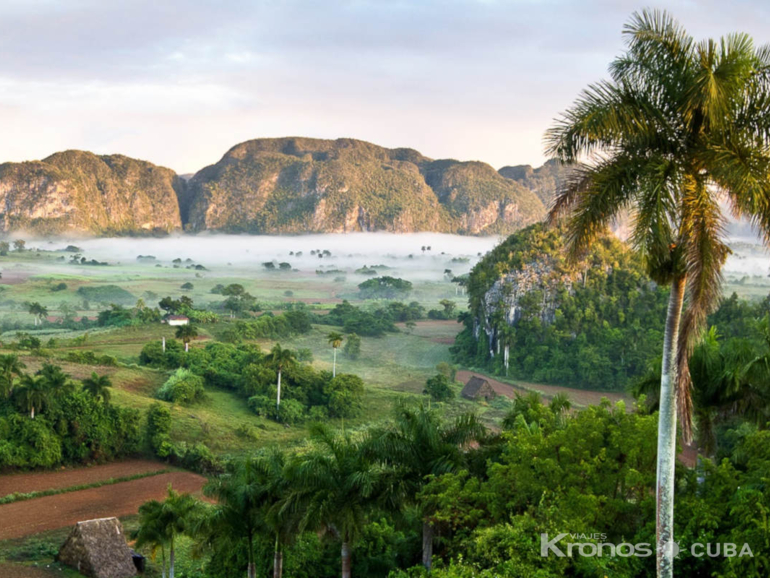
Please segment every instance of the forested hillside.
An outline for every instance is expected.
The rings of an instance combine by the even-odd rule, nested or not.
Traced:
[[[662,341],[667,291],[658,287],[645,275],[641,261],[618,240],[608,236],[595,245],[584,261],[574,265],[566,262],[561,230],[536,224],[511,236],[488,254],[474,267],[468,279],[469,311],[464,318],[466,328],[458,337],[454,350],[455,359],[465,364],[485,368],[517,378],[596,389],[615,390],[624,388],[631,379],[643,373],[649,361],[657,355]]]

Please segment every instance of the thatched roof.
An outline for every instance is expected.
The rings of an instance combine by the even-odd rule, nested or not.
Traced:
[[[473,400],[481,398],[488,400],[497,396],[497,394],[488,381],[476,376],[472,376],[462,390],[461,395],[466,398]]]
[[[115,517],[78,522],[61,548],[57,557],[60,562],[76,569],[82,574],[91,578],[129,578],[137,575],[131,552],[127,544],[120,521]]]

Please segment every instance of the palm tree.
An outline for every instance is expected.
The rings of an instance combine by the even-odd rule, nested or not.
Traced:
[[[20,377],[26,366],[16,355],[0,355],[0,395],[7,398],[12,395],[15,383],[15,377]]]
[[[166,529],[163,525],[162,512],[163,505],[156,500],[152,500],[141,505],[138,510],[140,527],[131,534],[131,538],[136,541],[135,546],[137,549],[145,546],[149,546],[151,550],[151,556],[153,561],[159,548],[161,552],[161,572],[162,578],[166,578],[166,558],[165,554],[166,548],[168,542],[167,538]]]
[[[349,433],[335,433],[324,424],[313,424],[310,428],[310,435],[316,446],[305,455],[297,455],[287,464],[286,475],[290,482],[292,489],[281,509],[287,513],[300,515],[299,531],[314,528],[328,531],[341,542],[341,578],[351,578],[351,547],[360,534],[366,522],[369,511],[382,491],[381,484],[386,479],[384,467],[367,456],[360,439],[353,439]]]
[[[14,395],[16,402],[23,411],[29,412],[31,420],[35,418],[36,410],[41,413],[50,403],[51,397],[51,393],[47,383],[43,377],[26,374],[20,378],[20,386],[14,391]]]
[[[646,259],[650,276],[659,283],[671,285],[664,339],[661,373],[661,405],[659,413],[657,504],[657,576],[669,578],[673,572],[673,511],[677,407],[686,440],[691,436],[691,404],[688,359],[708,312],[720,296],[721,268],[729,251],[722,238],[724,216],[717,201],[724,194],[734,214],[749,216],[770,241],[770,155],[766,147],[770,137],[770,118],[766,113],[770,97],[770,48],[756,49],[750,37],[742,33],[698,43],[666,12],[648,11],[634,14],[624,30],[628,51],[610,65],[611,80],[588,87],[546,135],[549,154],[565,163],[577,165],[574,175],[557,197],[549,215],[552,221],[565,214],[568,243],[573,256],[580,255],[621,211],[629,208],[633,218],[631,240]],[[682,315],[686,295],[687,309]]]
[[[185,352],[189,352],[189,344],[194,338],[198,336],[198,330],[194,325],[188,324],[178,326],[175,333],[175,337],[182,340],[185,345]]]
[[[400,404],[395,408],[393,424],[373,434],[369,447],[378,458],[395,467],[399,471],[398,502],[414,506],[417,495],[429,476],[453,472],[460,468],[464,462],[463,447],[484,435],[485,429],[473,414],[463,414],[451,422],[444,422],[439,413],[422,404],[415,408]],[[431,570],[434,535],[434,527],[428,511],[423,511],[422,544],[422,562],[427,571]]]
[[[212,480],[205,486],[204,491],[207,496],[216,498],[217,504],[205,521],[205,530],[203,534],[208,542],[239,540],[246,540],[247,574],[248,578],[256,578],[256,569],[254,549],[254,540],[258,532],[264,529],[263,499],[265,491],[264,486],[260,483],[258,467],[254,458],[247,458],[229,463],[225,474]]]
[[[155,547],[160,546],[163,550],[164,559],[163,563],[165,567],[165,544],[169,545],[169,578],[174,578],[175,566],[175,541],[178,536],[187,533],[192,526],[192,522],[199,507],[199,504],[194,497],[186,493],[179,494],[173,490],[169,483],[167,497],[162,503],[154,500],[145,503],[139,508],[140,520],[140,528],[135,534],[136,538],[144,537],[147,543]]]
[[[73,393],[75,389],[74,383],[70,380],[70,376],[64,372],[60,367],[49,363],[44,363],[41,369],[36,373],[43,381],[52,398],[58,400]]]
[[[276,344],[271,351],[269,358],[270,363],[277,371],[277,397],[276,408],[278,411],[280,407],[281,391],[281,387],[282,371],[287,368],[294,366],[296,363],[296,355],[294,351],[282,348],[280,344]]]
[[[34,316],[34,325],[37,326],[48,314],[48,309],[44,306],[37,302],[27,302],[26,305],[29,313]]]
[[[97,399],[101,399],[105,404],[109,404],[111,382],[110,378],[106,375],[99,376],[96,372],[92,372],[91,376],[84,379],[82,381],[83,390],[88,392],[92,396]]]
[[[327,336],[328,343],[332,345],[333,349],[333,377],[336,377],[336,362],[337,350],[341,345],[344,339],[343,335],[337,332],[330,332]]]

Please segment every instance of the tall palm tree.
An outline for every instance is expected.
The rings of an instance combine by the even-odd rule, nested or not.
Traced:
[[[337,332],[330,332],[327,336],[328,343],[332,345],[333,349],[333,377],[336,377],[336,364],[337,350],[341,345],[344,339],[343,335]]]
[[[14,396],[19,407],[24,411],[29,412],[31,420],[35,418],[36,412],[42,412],[50,403],[51,397],[51,393],[47,383],[43,377],[26,374],[21,377],[19,386],[14,390]]]
[[[97,399],[101,399],[106,404],[108,404],[110,399],[110,388],[112,385],[110,378],[106,375],[99,376],[96,372],[92,372],[91,376],[83,379],[82,382],[83,390],[88,392],[92,396]]]
[[[335,433],[324,424],[313,424],[310,428],[311,439],[316,443],[314,449],[303,455],[297,455],[287,464],[286,473],[292,488],[281,510],[301,515],[299,530],[314,529],[327,530],[341,542],[341,578],[351,578],[352,545],[360,535],[371,509],[382,492],[381,483],[386,479],[384,467],[367,456],[360,439],[355,439],[348,433]]]
[[[473,414],[461,415],[451,422],[444,421],[439,413],[424,404],[414,407],[399,403],[394,411],[394,420],[392,424],[373,434],[369,446],[379,459],[394,466],[398,472],[398,482],[399,502],[404,505],[414,505],[416,497],[430,475],[439,475],[455,471],[464,464],[463,446],[483,436],[486,430]],[[427,571],[431,570],[434,529],[429,512],[423,510],[422,545],[422,562]]]
[[[176,493],[169,483],[167,497],[163,502],[152,500],[139,507],[140,527],[136,534],[137,540],[142,536],[146,536],[147,543],[159,545],[163,547],[167,544],[169,548],[169,578],[174,578],[175,568],[175,543],[177,537],[186,533],[190,530],[197,511],[200,506],[196,499],[188,493]],[[147,529],[143,530],[146,524]]]
[[[188,324],[178,326],[175,333],[175,338],[182,340],[185,346],[185,352],[189,352],[189,344],[194,338],[198,336],[198,330],[194,325]]]
[[[7,398],[11,396],[16,382],[16,377],[21,377],[23,370],[27,366],[19,360],[18,355],[8,355],[0,355],[0,395]]]
[[[62,370],[59,366],[48,363],[44,363],[41,369],[36,373],[42,380],[50,394],[52,399],[59,400],[64,397],[73,393],[75,389],[74,383],[70,380],[70,376]]]
[[[688,359],[708,312],[720,296],[721,268],[729,251],[722,236],[724,218],[718,202],[723,195],[734,214],[749,216],[770,242],[770,116],[766,113],[770,100],[770,48],[756,48],[746,34],[733,34],[718,40],[695,41],[671,16],[658,10],[635,13],[624,30],[628,51],[610,65],[611,79],[588,87],[545,135],[550,156],[577,166],[573,177],[556,199],[550,213],[552,221],[566,214],[568,244],[573,255],[580,255],[621,211],[629,208],[633,218],[631,240],[644,256],[652,279],[671,286],[664,338],[661,377],[661,404],[659,414],[657,503],[657,576],[669,578],[673,573],[673,506],[677,411],[687,440],[691,433],[691,406]]]
[[[246,540],[247,578],[256,578],[256,569],[254,547],[255,536],[265,527],[264,518],[263,499],[265,492],[264,485],[260,483],[258,465],[253,457],[228,463],[226,474],[212,480],[205,486],[204,491],[207,496],[216,498],[217,503],[210,515],[205,520],[204,538],[211,543],[224,539],[228,541],[234,540]]]
[[[37,302],[27,302],[26,305],[29,313],[34,316],[34,325],[37,326],[48,314],[48,309],[44,306]]]
[[[296,364],[296,355],[293,350],[281,348],[280,344],[276,344],[272,349],[269,355],[269,362],[277,370],[277,394],[276,409],[280,410],[281,390],[282,371]]]
[[[162,511],[163,507],[162,503],[156,500],[152,500],[141,505],[138,510],[140,527],[131,534],[131,539],[136,540],[135,547],[140,548],[147,546],[151,549],[151,554],[153,561],[159,549],[161,552],[161,574],[162,578],[166,578],[167,565],[166,564],[166,547],[168,543],[166,529],[163,524],[163,520]]]

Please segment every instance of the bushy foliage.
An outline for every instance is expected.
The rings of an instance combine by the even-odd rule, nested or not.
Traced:
[[[157,394],[160,399],[184,405],[189,405],[201,401],[205,395],[204,388],[204,379],[198,375],[187,369],[179,368],[172,375],[159,389]]]
[[[423,393],[430,396],[434,401],[449,401],[455,397],[455,393],[451,386],[450,379],[445,375],[440,373],[426,380],[426,385]]]
[[[358,285],[360,299],[394,299],[407,296],[412,290],[412,283],[406,280],[389,276],[382,276],[367,280]]]
[[[20,411],[14,406],[12,398],[0,396],[0,469],[13,468],[53,467],[62,464],[80,463],[87,460],[108,460],[137,453],[141,448],[140,413],[136,410],[119,407],[105,403],[71,384],[68,377],[55,366],[49,366],[34,378],[43,381],[43,392],[47,390],[45,404],[38,403],[38,409],[43,409],[32,420],[27,410]],[[22,391],[26,383],[22,379],[16,386],[14,393]],[[65,379],[59,380],[60,374]]]

